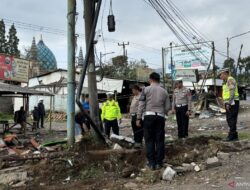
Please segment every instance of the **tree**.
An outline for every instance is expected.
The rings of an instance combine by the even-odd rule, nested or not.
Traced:
[[[5,24],[3,20],[1,20],[0,23],[0,53],[6,53],[6,45],[5,30]]]
[[[19,40],[17,36],[16,37],[17,32],[15,27],[14,24],[10,27],[9,31],[9,35],[7,36],[8,38],[7,48],[7,52],[5,53],[9,53],[7,54],[15,56],[17,57],[20,57],[20,51],[18,49]]]
[[[234,59],[230,58],[228,59],[227,59],[224,61],[223,68],[229,68],[230,73],[233,75],[235,74],[235,71],[236,69],[234,65],[235,62]]]
[[[249,78],[250,78],[249,76],[250,72],[249,74],[250,70],[250,56],[248,56],[246,57],[241,59],[241,68],[239,69],[244,68],[245,72],[244,75],[243,82],[249,82]],[[241,73],[241,70],[240,71]]]
[[[142,59],[139,61],[129,61],[128,63],[128,58],[123,56],[121,55],[122,56],[117,56],[113,58],[112,59],[112,63],[107,64],[103,66],[104,76],[106,77],[119,79],[123,79],[136,80],[137,78],[137,74],[136,72],[139,67],[147,68],[147,62],[143,59]]]

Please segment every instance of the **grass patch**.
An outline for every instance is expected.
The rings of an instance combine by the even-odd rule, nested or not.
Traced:
[[[248,132],[238,132],[239,140],[250,140],[250,133]],[[228,134],[226,133],[214,133],[210,135],[216,137],[223,139],[226,139]]]
[[[12,114],[10,114],[0,113],[0,120],[13,120],[14,119],[14,115]]]

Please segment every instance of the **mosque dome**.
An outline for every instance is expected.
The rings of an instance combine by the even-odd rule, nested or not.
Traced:
[[[40,66],[42,69],[50,71],[53,70],[57,69],[57,62],[55,57],[53,53],[45,44],[42,39],[41,39],[36,46],[37,50],[37,59],[40,63],[41,64]]]

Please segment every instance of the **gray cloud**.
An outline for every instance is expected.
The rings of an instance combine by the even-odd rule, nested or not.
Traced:
[[[109,0],[106,1],[105,11],[101,10],[101,16],[104,15],[103,22],[100,16],[98,27],[99,30],[103,26],[104,37],[110,39],[115,39],[120,42],[125,41],[133,42],[128,48],[128,56],[137,59],[144,58],[150,63],[153,68],[161,65],[161,58],[160,51],[161,47],[166,47],[172,41],[177,41],[175,37],[170,31],[162,20],[155,11],[142,0],[113,0],[113,10],[117,20],[116,32],[112,33],[107,33],[107,22],[106,18],[108,14]],[[206,36],[211,40],[215,40],[215,44],[221,51],[226,51],[226,37],[241,33],[250,30],[250,21],[249,8],[250,2],[247,0],[241,0],[237,1],[233,0],[184,0],[172,0],[189,20]],[[1,0],[0,13],[0,18],[10,19],[27,23],[67,30],[67,25],[66,15],[67,7],[67,0],[45,0],[41,1],[27,0]],[[30,46],[32,37],[36,35],[37,41],[43,33],[44,42],[54,51],[60,67],[66,68],[67,52],[67,37],[63,36],[45,33],[42,29],[39,31],[25,30],[17,27],[18,33],[20,40],[20,49],[24,46]],[[243,56],[250,55],[250,34],[245,36],[233,39],[230,44],[231,55],[236,57],[241,43],[244,43]],[[77,0],[77,9],[79,13],[77,24],[77,33],[83,33],[84,29],[84,24],[82,10],[82,0]],[[121,48],[117,46],[117,41],[113,42],[105,40],[106,52],[115,51],[117,55],[122,53]],[[97,51],[105,51],[102,39],[97,46]],[[149,48],[132,44],[135,43],[159,49],[159,53]],[[78,46],[85,46],[83,37],[78,40]],[[216,59],[218,62],[222,62],[224,58],[218,55]]]

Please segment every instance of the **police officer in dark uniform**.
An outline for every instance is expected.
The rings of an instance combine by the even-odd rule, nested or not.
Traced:
[[[146,87],[142,90],[141,96],[139,100],[139,105],[137,113],[137,126],[140,126],[142,117],[144,116],[143,124],[145,144],[146,146],[146,153],[148,161],[148,167],[152,170],[156,169],[160,169],[163,165],[163,161],[165,156],[165,142],[164,144],[165,136],[165,115],[170,108],[169,96],[166,90],[160,87],[160,75],[154,72],[150,74],[149,79],[150,86]]]
[[[191,101],[192,97],[191,93],[188,89],[183,86],[183,83],[182,78],[177,78],[175,84],[176,84],[176,88],[173,93],[172,108],[172,113],[176,113],[177,124],[178,126],[178,138],[184,138],[188,137],[188,136],[189,116],[191,112]]]
[[[237,125],[237,120],[239,108],[239,95],[237,83],[235,79],[229,74],[229,69],[227,68],[220,70],[219,75],[221,80],[222,79],[224,81],[223,88],[223,93],[222,95],[226,110],[226,117],[228,125],[230,129],[228,133],[228,137],[227,137],[226,141],[231,141],[238,140]]]

